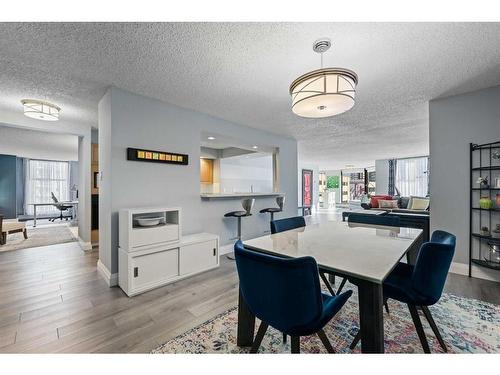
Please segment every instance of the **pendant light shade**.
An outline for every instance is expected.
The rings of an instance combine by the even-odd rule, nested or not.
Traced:
[[[40,100],[32,99],[24,99],[20,101],[22,102],[24,109],[24,115],[28,117],[45,121],[58,121],[59,119],[60,107],[48,102]]]
[[[358,82],[358,78],[355,72],[347,69],[339,68],[322,68],[306,73],[294,80],[290,86],[289,92],[292,99],[292,112],[299,116],[309,118],[320,118],[333,116],[347,111],[353,107],[355,103],[356,86]],[[321,61],[323,61],[322,54],[329,49],[331,43],[329,39],[319,39],[313,45],[313,50],[321,55]]]
[[[292,112],[299,116],[310,118],[319,118],[333,116],[345,112],[353,107],[355,103],[355,92],[357,81],[357,77],[355,73],[347,69],[335,68],[323,68],[307,73],[296,79],[290,86],[290,94],[292,98]]]

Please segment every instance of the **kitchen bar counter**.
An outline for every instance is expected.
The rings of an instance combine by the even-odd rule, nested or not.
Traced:
[[[249,198],[272,197],[276,197],[284,194],[278,193],[253,193],[249,192],[247,193],[204,193],[199,196],[203,199],[234,199]]]

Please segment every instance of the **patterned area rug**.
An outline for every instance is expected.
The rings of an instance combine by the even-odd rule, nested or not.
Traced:
[[[500,306],[448,294],[444,294],[439,302],[429,308],[447,345],[449,353],[500,353]],[[151,353],[247,353],[250,348],[241,348],[236,345],[237,308],[235,307],[178,336],[155,349]],[[385,353],[423,353],[422,348],[406,305],[390,300],[389,304],[390,314],[384,313]],[[339,314],[325,327],[325,331],[337,353],[360,353],[360,344],[351,352],[349,346],[358,330],[358,308],[357,297],[354,293]],[[290,353],[290,340],[283,346],[281,333],[270,327],[267,332],[259,351],[261,353]],[[301,353],[327,353],[318,337],[315,335],[301,338]],[[439,353],[443,352],[424,316],[420,312],[421,318],[432,353]]]
[[[27,248],[38,247],[76,241],[76,240],[68,226],[63,224],[64,225],[58,225],[43,227],[38,227],[34,228],[29,226],[27,227],[28,239],[25,240],[22,233],[15,233],[7,236],[7,241],[5,245],[0,245],[0,252],[24,249]]]

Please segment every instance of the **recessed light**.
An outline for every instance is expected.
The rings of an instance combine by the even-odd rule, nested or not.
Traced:
[[[255,149],[258,149],[258,146],[255,145],[251,148]]]
[[[45,121],[59,121],[59,114],[61,110],[57,105],[45,101],[33,99],[24,99],[20,101],[22,102],[24,109],[24,115],[28,117]]]
[[[207,139],[210,140],[215,140],[215,137],[211,136],[208,136]]]

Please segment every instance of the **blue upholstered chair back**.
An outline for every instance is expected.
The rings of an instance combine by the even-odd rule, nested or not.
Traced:
[[[422,304],[431,305],[435,303],[440,299],[455,250],[456,237],[453,235],[444,231],[436,231],[432,234],[431,241],[423,244],[419,252],[412,276],[412,287],[419,295],[422,300]]]
[[[400,219],[398,216],[388,215],[371,215],[359,213],[350,213],[348,217],[348,222],[374,225],[389,226],[396,227],[400,227]]]
[[[271,232],[272,234],[307,226],[306,225],[305,220],[303,216],[296,216],[298,217],[294,217],[277,220],[271,221],[270,226],[271,224]]]
[[[234,247],[235,256],[242,295],[252,313],[257,317],[282,332],[288,332],[295,327],[311,324],[321,318],[323,307],[317,264],[313,257],[306,257],[289,259],[281,258],[245,249],[241,241],[237,241]]]
[[[430,242],[445,244],[447,244],[455,246],[456,241],[456,237],[453,235],[445,231],[439,230],[437,230],[432,233],[431,240]]]

